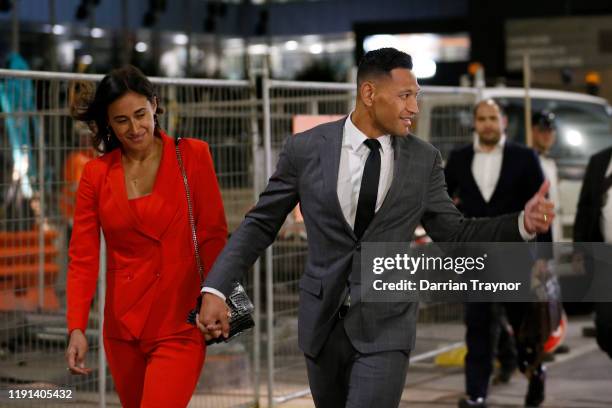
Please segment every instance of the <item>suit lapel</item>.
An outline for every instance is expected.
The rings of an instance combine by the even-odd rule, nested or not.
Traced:
[[[180,175],[180,171],[176,155],[174,139],[161,132],[163,144],[162,156],[149,204],[146,213],[150,218],[146,224],[146,229],[154,236],[160,239],[174,219],[176,213],[181,206],[178,205],[185,203],[184,207],[186,208],[186,199],[183,182]],[[180,145],[183,163],[185,166],[187,174],[188,162],[186,144],[184,140]],[[191,197],[193,201],[193,192],[191,188]],[[190,188],[194,183],[190,182]]]
[[[364,235],[367,234],[367,230],[371,230],[375,227],[377,222],[384,218],[385,214],[393,208],[393,204],[403,189],[408,175],[412,174],[416,174],[416,168],[411,167],[415,165],[411,158],[411,150],[408,145],[413,141],[409,139],[415,136],[409,135],[405,143],[401,143],[404,141],[397,139],[404,136],[392,136],[392,142],[394,150],[393,155],[394,159],[392,180],[391,185],[386,195],[380,208],[375,214]]]
[[[174,149],[173,140],[162,133],[163,148],[162,156],[151,196],[142,220],[133,211],[128,200],[123,167],[121,161],[121,151],[118,149],[111,153],[114,157],[109,173],[110,183],[113,199],[120,210],[120,214],[126,217],[128,222],[138,231],[151,238],[159,240],[173,219],[178,207],[179,200],[175,198],[177,185],[181,187],[181,200],[184,196],[183,185],[179,178],[179,171]]]
[[[512,169],[508,142],[506,142],[503,151],[502,156],[502,160],[499,177],[494,191],[489,201],[492,203],[499,191],[508,191],[505,189],[506,181],[510,178]]]
[[[337,193],[338,176],[345,118],[339,121],[334,124],[334,131],[324,136],[325,142],[321,144],[320,149],[321,164],[323,168],[324,180],[324,193],[326,197],[332,205],[337,216],[342,220],[345,230],[353,239],[358,240],[353,230],[346,220],[342,212]],[[364,234],[364,237],[375,228],[377,223],[393,208],[393,204],[403,189],[406,181],[405,174],[416,174],[416,168],[411,168],[415,165],[411,157],[411,150],[409,146],[412,142],[411,138],[415,136],[409,135],[406,143],[402,143],[393,136],[392,141],[394,148],[393,178],[392,183],[380,209],[376,213],[373,219]],[[402,148],[402,144],[404,144],[406,148]]]
[[[346,117],[333,123],[332,128],[328,134],[323,133],[324,142],[320,144],[320,161],[323,173],[325,201],[331,203],[336,216],[341,220],[345,230],[353,239],[358,240],[353,230],[346,220],[342,211],[337,192],[338,176],[344,129],[344,124],[347,118]]]
[[[109,172],[110,187],[112,192],[112,199],[120,210],[118,215],[125,217],[127,222],[132,225],[134,229],[152,238],[155,238],[142,225],[140,220],[129,205],[125,183],[125,177],[121,159],[122,155],[120,149],[117,149],[110,153],[113,157],[112,163]]]
[[[464,167],[467,173],[467,181],[472,189],[480,198],[483,203],[487,203],[486,202],[478,185],[475,180],[474,175],[472,171],[472,167],[475,153],[473,146],[467,151],[466,162],[467,160],[467,166]]]

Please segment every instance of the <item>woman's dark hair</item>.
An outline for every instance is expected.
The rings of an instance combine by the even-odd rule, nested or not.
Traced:
[[[105,76],[95,89],[93,82],[75,82],[71,88],[70,105],[72,117],[87,123],[92,131],[92,143],[94,148],[102,153],[107,153],[119,147],[120,143],[108,123],[107,109],[109,105],[128,92],[133,92],[144,96],[152,103],[158,100],[153,85],[139,69],[130,64],[121,68],[115,69]],[[155,114],[160,114],[164,112],[158,102]],[[155,135],[159,137],[159,127],[156,118],[155,129]]]

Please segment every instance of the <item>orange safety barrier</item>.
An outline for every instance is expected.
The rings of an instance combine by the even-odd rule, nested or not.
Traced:
[[[40,250],[38,229],[33,231],[0,232],[0,311],[18,310],[33,311],[39,309],[39,254]],[[57,231],[50,230],[44,232],[44,245],[43,249],[44,257],[43,269],[44,273],[44,301],[42,306],[43,310],[59,310],[59,300],[55,292],[54,287],[60,269],[56,261],[58,251],[54,242],[57,237]]]

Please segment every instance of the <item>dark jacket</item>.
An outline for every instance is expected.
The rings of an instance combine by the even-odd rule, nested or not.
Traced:
[[[545,179],[538,158],[534,150],[506,140],[503,151],[502,163],[499,178],[493,194],[488,203],[484,199],[472,173],[472,163],[474,156],[474,149],[472,144],[454,150],[449,157],[445,169],[445,176],[449,195],[458,200],[457,208],[467,217],[492,217],[524,210],[526,204],[538,190]],[[550,230],[547,234],[538,235],[537,240],[543,242],[550,242],[552,237]]]
[[[600,224],[602,201],[604,192],[603,189],[603,183],[606,171],[612,155],[612,146],[592,156],[588,163],[578,203],[577,211],[574,226],[573,236],[574,242],[603,242],[603,236]]]

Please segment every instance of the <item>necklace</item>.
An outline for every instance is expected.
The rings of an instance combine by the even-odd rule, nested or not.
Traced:
[[[152,161],[155,162],[159,162],[159,158],[160,158],[163,147],[160,142],[160,144],[156,145],[153,152],[149,155],[145,157],[141,160],[136,160],[132,159],[126,154],[123,155],[124,168],[126,172],[126,176],[130,181],[134,185],[138,184],[143,175],[143,171],[146,175],[146,169],[149,165],[148,163]]]

